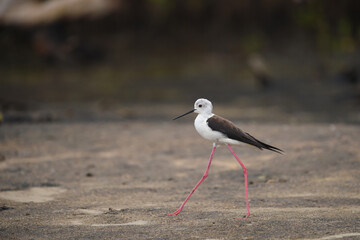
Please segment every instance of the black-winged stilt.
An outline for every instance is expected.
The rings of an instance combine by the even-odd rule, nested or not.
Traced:
[[[198,133],[204,138],[213,142],[213,146],[209,161],[205,172],[203,176],[193,189],[185,200],[181,205],[179,209],[168,215],[178,215],[182,210],[187,201],[198,187],[205,179],[208,175],[211,163],[215,150],[218,145],[226,145],[242,167],[244,175],[246,199],[247,213],[245,217],[246,218],[250,217],[250,212],[248,198],[247,175],[247,170],[244,164],[240,160],[231,147],[230,144],[238,145],[245,144],[249,144],[262,150],[263,149],[270,150],[279,153],[284,152],[280,149],[272,146],[258,140],[249,134],[241,130],[228,120],[216,115],[212,113],[213,106],[209,100],[201,98],[196,101],[194,105],[194,109],[173,119],[174,120],[194,112],[199,114],[198,115],[195,120],[194,125]]]

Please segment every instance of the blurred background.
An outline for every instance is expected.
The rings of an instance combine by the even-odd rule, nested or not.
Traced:
[[[168,119],[190,109],[197,98],[204,97],[212,101],[216,112],[234,120],[250,121],[311,122],[333,122],[360,123],[360,1],[355,0],[136,0],[0,0],[0,123],[82,120],[87,121],[99,120]]]

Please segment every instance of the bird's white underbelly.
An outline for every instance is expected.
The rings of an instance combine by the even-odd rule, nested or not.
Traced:
[[[223,142],[220,140],[224,140],[226,137],[225,135],[217,131],[213,131],[208,125],[206,121],[207,121],[208,117],[204,117],[199,114],[195,120],[194,124],[195,128],[200,135],[204,138],[213,142],[219,142],[217,143]]]

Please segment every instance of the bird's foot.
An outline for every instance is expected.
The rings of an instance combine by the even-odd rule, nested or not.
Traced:
[[[246,216],[242,217],[238,217],[235,219],[248,219],[250,215],[250,214],[249,212]]]
[[[180,213],[182,209],[180,207],[179,209],[172,213],[168,214],[169,215],[175,216],[179,214]]]

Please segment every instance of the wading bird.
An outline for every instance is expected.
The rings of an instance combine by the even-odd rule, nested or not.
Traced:
[[[243,169],[245,186],[247,214],[244,218],[248,218],[250,216],[250,212],[248,198],[247,170],[244,164],[240,160],[233,150],[230,145],[239,145],[248,144],[258,148],[261,150],[264,149],[280,153],[284,152],[280,149],[272,146],[260,141],[249,134],[243,131],[228,120],[216,115],[212,113],[213,105],[208,99],[200,98],[194,103],[194,109],[173,119],[174,120],[194,112],[198,114],[194,122],[195,130],[204,138],[213,142],[213,146],[209,161],[205,172],[202,177],[179,208],[179,209],[168,215],[178,215],[182,210],[188,200],[194,192],[205,179],[208,175],[211,163],[215,150],[218,145],[226,145],[239,163]]]

